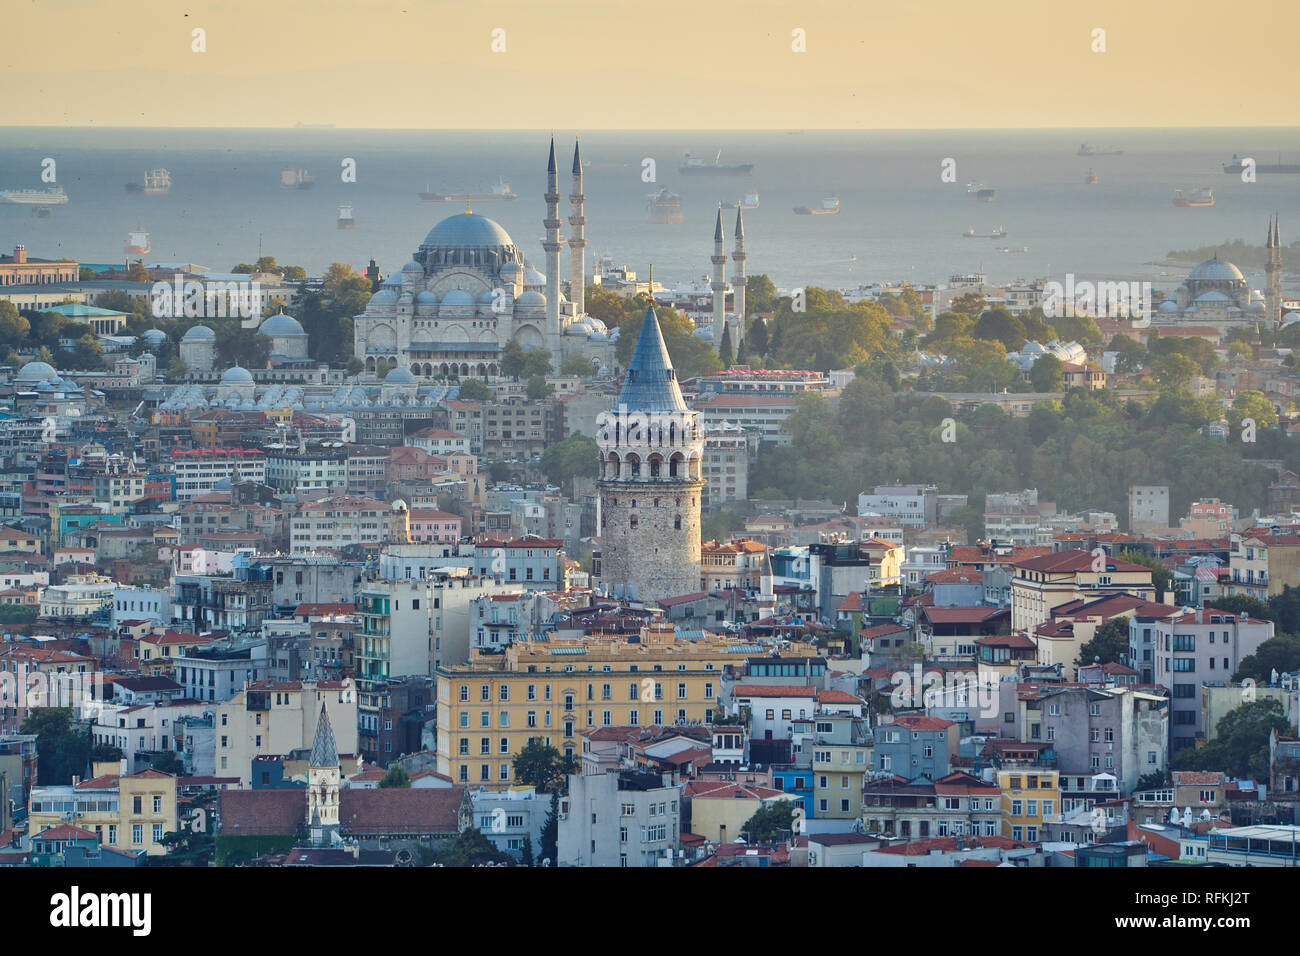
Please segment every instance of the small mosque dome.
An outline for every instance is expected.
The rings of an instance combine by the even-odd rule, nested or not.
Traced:
[[[384,385],[403,385],[416,384],[416,380],[411,372],[406,367],[398,366],[389,371],[384,380]]]
[[[220,381],[223,385],[246,384],[252,384],[254,380],[250,372],[246,369],[236,365],[228,369],[222,376]]]
[[[18,373],[17,379],[21,381],[50,380],[58,380],[58,373],[50,364],[40,361],[33,361],[24,365]]]
[[[190,343],[202,341],[215,341],[215,334],[212,329],[204,325],[195,325],[186,332],[181,341],[184,343]]]

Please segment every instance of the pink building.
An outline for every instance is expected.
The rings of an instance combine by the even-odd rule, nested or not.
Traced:
[[[462,518],[456,514],[430,509],[411,509],[410,514],[410,537],[414,543],[445,543],[454,544],[461,538]]]

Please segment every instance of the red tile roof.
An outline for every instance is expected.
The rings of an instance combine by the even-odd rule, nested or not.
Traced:
[[[817,692],[815,688],[807,686],[787,685],[765,685],[739,684],[732,687],[731,694],[732,698],[749,697],[816,697]]]

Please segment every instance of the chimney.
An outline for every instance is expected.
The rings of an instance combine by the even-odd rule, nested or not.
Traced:
[[[20,245],[15,246],[13,257],[15,264],[25,264],[27,261],[26,251],[24,245],[18,244]]]

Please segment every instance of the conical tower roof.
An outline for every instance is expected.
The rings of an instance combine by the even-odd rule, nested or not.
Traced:
[[[652,306],[647,308],[639,336],[618,401],[619,406],[630,412],[681,412],[687,410],[655,312]]]
[[[572,176],[582,176],[582,168],[579,144],[575,138],[575,146],[572,167]]]
[[[311,754],[309,767],[338,767],[340,763],[335,738],[325,705],[322,703]]]

